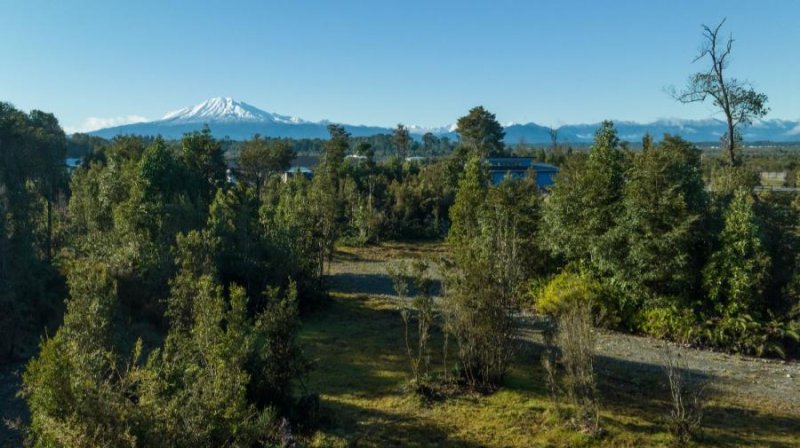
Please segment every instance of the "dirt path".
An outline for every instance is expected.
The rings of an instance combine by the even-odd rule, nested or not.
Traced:
[[[707,378],[716,396],[723,396],[725,401],[747,408],[755,407],[762,410],[774,410],[787,415],[800,416],[800,363],[747,357],[696,349],[680,349],[686,367],[695,374]],[[442,248],[436,245],[408,245],[397,244],[378,247],[348,250],[338,253],[330,270],[331,289],[338,292],[356,294],[378,295],[396,299],[390,278],[386,275],[387,260],[406,258],[434,258],[441,254]],[[665,346],[665,342],[651,338],[634,336],[612,332],[602,332],[599,336],[597,349],[599,357],[597,365],[600,374],[621,381],[643,375],[651,378],[661,374]],[[521,338],[538,345],[543,342],[535,317],[526,317]]]
[[[706,379],[715,396],[722,396],[727,401],[741,406],[772,410],[789,415],[800,416],[800,363],[769,359],[755,358],[697,349],[678,347],[670,343],[670,349],[681,356],[681,364],[695,375]],[[620,381],[641,376],[657,377],[663,374],[663,363],[667,342],[655,339],[614,332],[603,331],[599,333],[597,351],[600,358],[597,365],[600,374]],[[543,343],[542,333],[537,330],[538,325],[528,317],[523,333],[523,338],[539,344]]]

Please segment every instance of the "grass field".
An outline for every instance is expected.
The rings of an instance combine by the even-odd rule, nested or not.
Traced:
[[[599,366],[598,382],[601,398],[603,436],[594,438],[575,433],[551,417],[552,404],[545,389],[544,373],[538,361],[542,346],[530,341],[522,340],[516,362],[501,389],[490,395],[464,394],[451,396],[435,402],[426,402],[406,390],[408,367],[402,338],[403,328],[395,300],[384,295],[391,293],[377,261],[398,257],[421,256],[439,251],[438,246],[415,246],[389,245],[379,249],[347,250],[332,269],[334,290],[330,303],[305,319],[300,339],[306,354],[316,365],[307,382],[307,390],[320,393],[323,418],[319,430],[307,438],[311,446],[355,446],[362,447],[412,446],[517,447],[544,446],[613,446],[623,447],[668,446],[671,442],[664,419],[669,409],[667,394],[661,373],[654,368],[651,374],[631,375],[631,365],[617,361]],[[800,446],[800,418],[715,395],[707,408],[703,437],[698,446],[755,446],[788,447]],[[440,367],[441,337],[434,335],[434,368]]]

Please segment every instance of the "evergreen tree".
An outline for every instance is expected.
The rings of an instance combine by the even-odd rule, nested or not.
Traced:
[[[488,174],[479,158],[473,157],[467,164],[463,176],[459,182],[454,204],[450,210],[450,218],[452,225],[448,234],[448,243],[455,248],[465,247],[470,241],[478,236],[480,231],[478,218],[480,210],[484,203],[488,181]]]
[[[328,125],[329,138],[324,145],[324,151],[320,166],[326,171],[327,175],[332,177],[336,181],[338,186],[338,175],[350,146],[350,135],[343,126],[333,124]]]
[[[254,380],[246,367],[253,356],[258,332],[247,314],[247,298],[244,289],[232,286],[227,300],[222,289],[209,275],[194,279],[196,293],[192,300],[188,327],[176,326],[171,329],[162,348],[153,352],[139,378],[139,407],[153,418],[149,430],[158,440],[159,445],[182,447],[209,446],[252,446],[256,441],[266,439],[270,433],[274,414],[268,407],[258,406],[248,399],[248,389]]]
[[[560,172],[544,211],[545,229],[549,247],[556,254],[562,256],[569,262],[576,262],[590,268],[599,273],[608,272],[618,265],[625,252],[618,233],[613,232],[622,212],[622,201],[626,167],[616,130],[611,122],[605,121],[597,131],[587,159],[573,158]]]
[[[375,151],[371,143],[362,141],[357,144],[355,150],[356,155],[366,158],[366,163],[369,168],[374,168],[375,164]]]
[[[239,154],[239,160],[238,175],[240,180],[255,187],[257,196],[260,196],[261,190],[270,175],[286,171],[296,155],[287,141],[281,140],[266,140],[257,135],[253,139],[245,142]]]
[[[271,279],[269,275],[270,269],[266,244],[259,221],[259,202],[253,189],[239,185],[235,188],[218,191],[209,211],[208,227],[209,235],[217,242],[217,270],[220,281],[224,284],[235,283],[244,286],[250,297],[257,297]]]
[[[472,151],[479,157],[484,157],[502,155],[505,149],[505,145],[503,140],[505,136],[505,132],[502,126],[496,119],[495,115],[483,108],[483,106],[479,106],[470,110],[468,114],[458,119],[456,132],[458,133],[462,144],[468,151]]]
[[[687,301],[696,295],[704,250],[705,231],[703,219],[707,204],[707,200],[700,170],[700,151],[690,143],[678,137],[667,135],[657,146],[646,145],[642,153],[635,158],[625,190],[624,213],[620,229],[629,247],[625,270],[616,274],[619,280],[633,282],[632,287],[641,295],[648,299],[668,297],[680,297]]]
[[[394,145],[396,149],[398,158],[403,162],[407,158],[411,143],[411,139],[410,134],[407,128],[402,124],[398,124],[393,132],[392,139]]]
[[[220,142],[213,137],[209,128],[205,126],[202,131],[185,134],[181,141],[181,147],[183,160],[189,171],[194,177],[195,186],[203,199],[203,203],[207,206],[213,199],[216,189],[222,187],[226,179],[227,166],[224,157],[224,153]]]
[[[50,261],[56,246],[55,230],[56,220],[60,215],[54,208],[57,198],[66,191],[64,161],[66,145],[64,134],[53,115],[34,110],[27,114],[6,103],[0,102],[0,229],[0,334],[0,358],[13,357],[21,354],[20,349],[40,326],[51,318],[58,307],[61,281]]]
[[[760,233],[759,224],[754,211],[754,200],[750,191],[740,188],[735,193],[732,201],[725,212],[723,229],[720,236],[719,247],[713,254],[703,272],[704,283],[710,301],[709,305],[715,314],[723,316],[733,316],[747,314],[756,319],[763,308],[763,293],[766,285],[771,260],[764,250]]]
[[[106,267],[99,263],[88,260],[79,260],[71,265],[69,275],[70,296],[63,324],[54,337],[43,341],[39,356],[28,363],[23,378],[23,391],[31,413],[31,423],[27,436],[27,443],[35,447],[53,447],[136,446],[143,419],[129,393],[132,387],[125,369],[119,361],[112,330],[112,322],[116,308],[115,284]]]
[[[485,165],[475,156],[467,166],[450,213],[452,225],[448,238],[453,265],[446,275],[446,294],[443,300],[446,327],[458,343],[461,366],[464,378],[471,386],[479,388],[494,388],[501,382],[510,364],[515,348],[514,342],[518,329],[515,317],[523,292],[523,286],[532,276],[541,274],[546,264],[536,236],[537,232],[538,196],[533,180],[508,180],[495,187],[488,187]]]

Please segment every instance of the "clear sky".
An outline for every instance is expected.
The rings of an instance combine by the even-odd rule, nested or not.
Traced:
[[[770,96],[771,118],[800,119],[800,0],[548,1],[434,1],[343,0],[205,1],[87,1],[0,0],[0,99],[25,110],[35,108],[55,113],[67,130],[86,129],[138,117],[156,119],[171,110],[197,103],[214,96],[230,96],[269,111],[315,120],[325,119],[350,124],[394,125],[399,122],[433,127],[451,123],[473,106],[483,104],[503,122],[536,122],[542,124],[591,123],[606,119],[649,121],[660,118],[706,118],[714,115],[711,105],[677,105],[663,90],[668,85],[682,86],[689,74],[704,67],[691,62],[701,43],[701,23],[714,24],[727,16],[726,29],[736,40],[730,74],[747,79]]]

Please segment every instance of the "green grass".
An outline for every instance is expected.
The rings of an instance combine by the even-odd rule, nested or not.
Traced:
[[[601,438],[591,438],[574,432],[552,417],[552,404],[545,389],[544,374],[539,362],[541,347],[532,343],[523,344],[503,387],[491,395],[464,394],[450,396],[440,401],[426,402],[406,390],[409,372],[403,339],[403,325],[396,307],[390,299],[355,292],[333,294],[330,303],[304,319],[300,340],[306,354],[316,364],[307,381],[307,391],[320,393],[323,418],[319,429],[304,440],[311,446],[405,447],[452,446],[477,447],[487,446],[508,447],[550,446],[555,447],[590,446],[627,447],[669,446],[671,442],[664,419],[669,410],[668,395],[660,372],[632,379],[625,363],[605,363],[597,377],[601,400],[601,425],[605,433]],[[755,446],[788,447],[800,446],[800,419],[715,396],[707,408],[703,438],[697,446]],[[433,352],[432,368],[441,373],[441,336],[435,333],[431,346]],[[390,257],[403,251],[393,246],[384,256]],[[369,248],[360,254],[374,255],[380,252]]]

